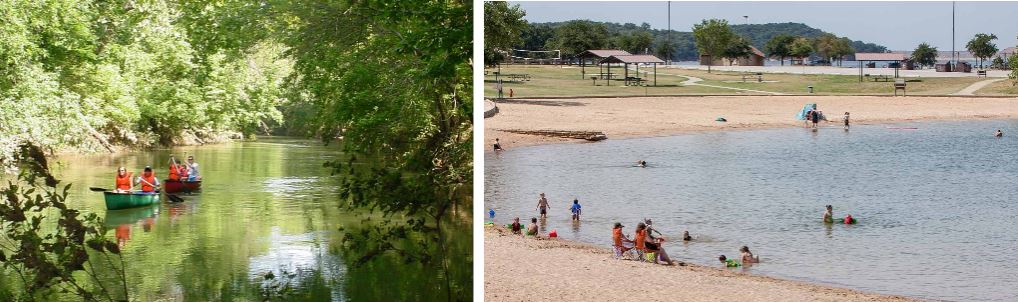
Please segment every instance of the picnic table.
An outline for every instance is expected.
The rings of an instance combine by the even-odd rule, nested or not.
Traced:
[[[628,85],[631,83],[635,82],[635,86],[636,84],[638,86],[647,81],[642,78],[638,77],[629,77],[625,78],[625,84]]]
[[[977,73],[977,77],[987,77],[987,73],[986,70],[978,70]]]
[[[531,77],[529,74],[508,74],[504,76],[507,76],[512,81],[530,81]]]
[[[751,78],[756,77],[756,78],[758,82],[762,82],[762,73],[758,72],[756,73],[746,73],[742,74],[742,81],[745,82],[747,78]]]
[[[890,82],[893,78],[891,76],[887,75],[875,75],[870,78],[875,82],[878,81]]]

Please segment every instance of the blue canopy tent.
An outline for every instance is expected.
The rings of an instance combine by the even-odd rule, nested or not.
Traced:
[[[821,112],[823,111],[818,111],[817,109],[817,105],[814,103],[809,103],[804,106],[796,116],[797,121],[798,120],[806,120],[808,117],[809,110],[810,111],[816,110],[820,113],[820,120],[827,120],[825,115]]]

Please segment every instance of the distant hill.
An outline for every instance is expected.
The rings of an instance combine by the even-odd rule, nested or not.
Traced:
[[[821,35],[826,32],[801,23],[789,23],[752,24],[744,25],[731,25],[732,30],[736,33],[748,38],[754,46],[762,51],[767,41],[779,34],[785,34],[813,38]],[[553,36],[554,29],[561,25],[565,22],[549,22],[545,23],[530,23],[531,28],[524,33],[524,45],[521,45],[523,49],[536,50],[545,50],[546,41]],[[697,52],[693,36],[690,31],[673,30],[672,39],[676,46],[676,53],[671,59],[675,61],[684,61],[697,60]],[[624,24],[605,22],[593,22],[605,25],[611,36],[638,31],[650,31],[654,38],[654,43],[651,47],[656,48],[657,44],[664,41],[668,30],[650,29],[649,24],[644,23],[640,25],[629,23]],[[852,45],[857,52],[886,52],[888,48],[876,44],[853,40]]]

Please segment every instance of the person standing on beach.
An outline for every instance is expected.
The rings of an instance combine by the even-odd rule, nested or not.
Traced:
[[[844,127],[846,130],[849,129],[850,125],[850,114],[849,112],[845,112],[843,120],[844,122]]]
[[[540,197],[539,201],[537,205],[537,209],[539,210],[539,214],[541,218],[542,219],[546,219],[547,211],[549,207],[548,202],[545,196],[545,193],[540,193]]]
[[[496,84],[497,96],[498,99],[503,99],[503,86],[502,81],[503,80],[499,79]]]
[[[574,199],[573,204],[570,209],[572,213],[572,219],[575,221],[579,221],[581,212],[581,207],[578,203],[578,199]]]

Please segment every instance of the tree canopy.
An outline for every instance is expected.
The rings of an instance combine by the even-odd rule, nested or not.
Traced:
[[[790,45],[790,54],[791,56],[803,59],[808,58],[810,54],[814,52],[813,45],[809,39],[803,37],[799,37],[794,40]]]
[[[752,52],[751,47],[748,40],[740,36],[736,36],[724,50],[722,53],[722,57],[728,59],[730,64],[739,58],[749,56]]]
[[[966,45],[966,49],[979,59],[979,65],[982,69],[982,63],[985,59],[990,57],[998,51],[997,47],[992,41],[998,38],[993,34],[988,34],[980,33],[975,35]]]
[[[563,56],[568,57],[573,56],[587,50],[608,48],[609,42],[609,34],[607,28],[602,24],[586,20],[575,20],[567,22],[561,26],[557,27],[553,36],[547,42],[547,49],[556,49],[561,50]]]
[[[495,65],[499,58],[499,51],[508,52],[514,47],[522,44],[524,31],[530,29],[526,20],[523,19],[525,13],[518,4],[509,6],[507,2],[495,1],[484,2],[484,39],[485,65]]]
[[[727,21],[719,19],[710,19],[708,20],[702,20],[702,22],[694,25],[692,31],[696,41],[697,48],[702,55],[706,55],[710,57],[708,61],[708,72],[710,72],[710,67],[713,60],[724,56],[725,50],[729,48],[737,36],[733,33],[728,25]]]
[[[780,34],[775,36],[768,41],[764,47],[763,51],[770,57],[776,57],[780,60],[782,65],[784,65],[784,59],[791,55],[791,45],[794,41],[795,37],[790,35]]]
[[[930,67],[935,65],[937,56],[937,47],[931,47],[928,43],[924,42],[916,47],[911,56],[911,60],[915,62],[921,66],[925,66]]]

